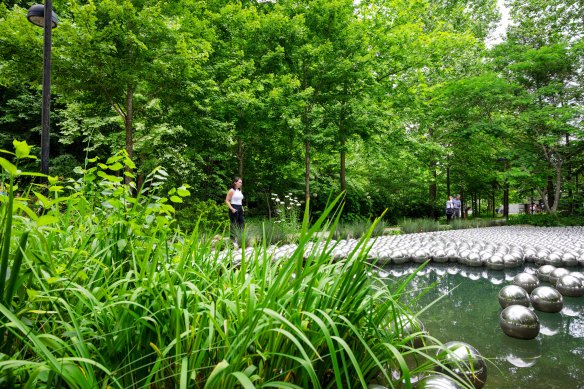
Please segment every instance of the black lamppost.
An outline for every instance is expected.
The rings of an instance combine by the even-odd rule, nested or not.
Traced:
[[[45,0],[44,6],[39,4],[33,5],[28,11],[27,18],[31,23],[44,28],[43,65],[42,98],[42,112],[41,123],[42,127],[41,136],[41,173],[48,175],[49,171],[50,128],[50,90],[52,33],[52,29],[57,27],[57,16],[52,10],[52,0]],[[45,18],[45,15],[51,15],[51,18]]]

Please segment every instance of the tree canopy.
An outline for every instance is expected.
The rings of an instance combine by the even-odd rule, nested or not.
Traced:
[[[583,212],[584,137],[582,115],[584,44],[579,1],[508,0],[512,21],[502,42],[490,47],[485,43],[497,26],[500,15],[496,0],[448,1],[404,0],[210,1],[179,0],[167,3],[130,0],[53,0],[60,25],[53,31],[51,175],[69,174],[88,157],[106,157],[124,149],[135,162],[138,182],[156,166],[162,166],[169,174],[169,186],[189,184],[195,201],[222,200],[233,176],[244,176],[247,206],[252,214],[267,215],[269,193],[291,193],[310,202],[313,212],[323,208],[330,193],[346,191],[346,217],[369,218],[390,209],[389,218],[438,215],[448,194],[461,193],[467,205],[479,213],[481,200],[492,211],[500,202],[502,186],[509,185],[517,203],[540,198],[548,211]],[[13,1],[0,4],[0,148],[7,148],[14,138],[39,145],[43,31],[26,21],[26,2]]]

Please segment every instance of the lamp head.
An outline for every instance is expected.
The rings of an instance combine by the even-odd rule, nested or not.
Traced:
[[[35,4],[29,8],[27,15],[27,19],[32,23],[40,27],[44,27],[44,19],[45,9],[44,5],[40,4]],[[52,17],[51,24],[52,28],[57,28],[58,22],[57,15],[52,10]]]

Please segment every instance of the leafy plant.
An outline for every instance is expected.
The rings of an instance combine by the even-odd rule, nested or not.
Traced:
[[[422,218],[424,219],[405,219],[399,224],[401,232],[405,234],[414,233],[425,232],[438,231],[440,228],[440,223],[432,219]]]

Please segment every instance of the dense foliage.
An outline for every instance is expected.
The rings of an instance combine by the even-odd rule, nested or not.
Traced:
[[[378,216],[387,208],[386,218],[393,224],[404,217],[434,217],[441,213],[447,193],[460,193],[475,215],[492,213],[502,202],[502,189],[510,188],[512,202],[540,202],[548,212],[582,213],[583,201],[584,149],[582,119],[583,36],[580,5],[577,1],[510,0],[506,3],[513,22],[502,40],[493,37],[498,17],[497,0],[447,1],[326,0],[288,1],[200,1],[144,2],[129,0],[53,1],[60,25],[53,31],[51,174],[67,175],[88,156],[110,155],[123,148],[135,162],[139,185],[157,165],[169,173],[166,188],[188,184],[194,201],[177,207],[193,208],[210,200],[220,205],[232,177],[242,175],[249,214],[271,217],[270,194],[291,194],[310,203],[315,216],[323,210],[330,194],[347,191],[345,217],[349,222]],[[0,3],[0,147],[7,149],[15,137],[39,145],[42,30],[26,21],[26,1]]]
[[[422,331],[412,312],[401,302],[408,279],[391,285],[379,277],[374,266],[366,261],[371,228],[348,258],[336,261],[331,255],[331,240],[315,238],[317,232],[339,223],[332,212],[339,199],[334,199],[321,217],[309,226],[307,213],[299,231],[298,246],[288,257],[276,260],[261,246],[253,250],[236,250],[197,232],[187,235],[174,228],[173,204],[179,204],[191,194],[184,186],[164,192],[161,183],[167,181],[167,174],[159,168],[146,176],[144,185],[134,197],[134,175],[129,185],[114,173],[135,167],[124,151],[102,162],[93,160],[82,172],[80,180],[50,180],[48,187],[27,188],[20,197],[15,197],[15,180],[29,174],[18,169],[30,153],[28,144],[15,142],[16,152],[8,159],[0,157],[0,164],[10,180],[5,193],[0,195],[0,227],[3,234],[0,249],[0,387],[71,388],[188,388],[263,387],[306,388],[366,386],[373,381],[392,386],[411,385],[412,378],[442,365],[441,343]],[[445,372],[451,374],[457,366],[448,363]],[[471,383],[459,378],[463,386]]]

